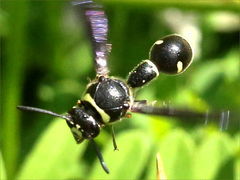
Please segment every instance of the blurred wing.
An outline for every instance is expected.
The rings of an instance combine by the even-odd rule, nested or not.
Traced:
[[[190,122],[195,123],[209,124],[210,122],[214,122],[219,124],[220,130],[225,130],[229,128],[229,121],[230,113],[229,111],[217,112],[208,112],[204,113],[196,112],[189,110],[181,109],[177,109],[170,107],[161,107],[150,105],[145,102],[134,102],[132,106],[130,111],[133,112],[138,113],[155,115],[160,116],[174,117],[190,123]]]
[[[102,6],[97,4],[91,0],[87,0],[83,1],[75,1],[72,3],[77,10],[80,15],[82,20],[85,21],[87,33],[88,35],[91,39],[93,50],[94,59],[96,71],[97,75],[107,75],[109,71],[108,68],[107,63],[108,55],[111,50],[111,44],[107,44],[108,22],[108,20],[102,7]]]

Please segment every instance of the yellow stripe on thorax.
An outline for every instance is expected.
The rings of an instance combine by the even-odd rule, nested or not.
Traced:
[[[102,119],[105,124],[109,123],[110,119],[110,116],[96,104],[94,100],[88,92],[83,98],[83,100],[87,101],[88,102],[95,108],[102,118]]]

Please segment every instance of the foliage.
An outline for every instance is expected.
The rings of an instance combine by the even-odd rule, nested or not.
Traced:
[[[21,113],[15,107],[20,104],[39,107],[61,113],[67,112],[81,96],[89,80],[94,78],[93,64],[91,57],[91,50],[88,39],[84,33],[84,29],[77,19],[68,3],[63,1],[4,1],[0,9],[1,61],[1,118],[0,179],[156,179],[156,153],[160,153],[166,175],[170,179],[239,179],[240,156],[239,135],[239,115],[231,116],[228,130],[221,131],[219,126],[215,124],[204,126],[203,122],[183,123],[176,119],[135,114],[129,119],[124,119],[115,126],[119,151],[114,152],[109,129],[105,128],[96,140],[100,146],[106,162],[110,170],[110,176],[104,173],[92,148],[87,142],[77,146],[65,122],[61,120],[35,113]],[[149,85],[139,90],[137,99],[159,100],[157,102],[170,102],[172,106],[185,107],[202,111],[214,109],[219,110],[228,109],[232,112],[238,112],[240,107],[239,60],[239,17],[237,12],[240,8],[236,3],[222,4],[216,1],[216,6],[212,3],[184,3],[154,1],[152,4],[145,1],[112,2],[106,1],[105,7],[109,18],[110,31],[109,36],[113,47],[109,63],[112,75],[124,78],[140,60],[148,58],[148,50],[152,43],[161,37],[171,33],[176,33],[190,22],[191,28],[187,30],[191,40],[197,37],[193,34],[198,31],[199,41],[195,41],[195,50],[196,55],[191,67],[184,73],[178,76],[169,76],[161,74],[159,78]],[[224,18],[230,18],[231,23],[224,24]],[[167,21],[179,19],[178,23],[171,24]],[[176,16],[170,15],[177,12]]]

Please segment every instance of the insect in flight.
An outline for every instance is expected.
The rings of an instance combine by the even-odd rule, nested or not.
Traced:
[[[206,114],[183,110],[179,110],[171,108],[153,106],[145,100],[134,100],[134,90],[147,84],[158,77],[160,72],[171,74],[179,74],[183,72],[188,68],[192,61],[192,50],[189,44],[185,39],[178,35],[170,35],[164,37],[153,44],[150,50],[149,59],[141,62],[130,72],[126,82],[116,77],[109,76],[109,71],[107,63],[108,57],[112,45],[107,43],[108,24],[108,20],[101,6],[90,0],[73,2],[73,6],[82,15],[92,42],[93,52],[96,71],[96,77],[92,82],[88,84],[84,95],[81,100],[78,100],[76,105],[74,106],[64,115],[58,114],[48,110],[26,106],[18,106],[17,108],[24,111],[30,111],[42,113],[65,119],[77,143],[80,143],[85,140],[89,140],[94,145],[98,159],[105,172],[110,173],[99,150],[94,140],[100,133],[100,129],[110,124],[112,131],[113,144],[115,151],[117,147],[112,125],[120,120],[121,118],[128,117],[128,113],[137,113],[181,117],[206,118]],[[212,113],[207,114],[208,118],[220,118],[225,122],[224,118],[228,120],[229,112],[221,114]]]

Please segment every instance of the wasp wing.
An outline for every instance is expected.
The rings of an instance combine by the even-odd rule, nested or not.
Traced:
[[[145,101],[135,101],[131,107],[130,111],[132,112],[144,114],[148,114],[160,116],[173,117],[177,118],[189,123],[189,122],[196,123],[208,124],[211,122],[218,123],[219,125],[220,130],[225,130],[229,128],[230,110],[218,112],[208,112],[208,111],[204,113],[190,110],[186,109],[177,109],[169,106],[167,107],[162,107],[156,106],[149,104]],[[234,124],[235,120],[234,122],[231,122],[231,125],[235,126]]]
[[[77,11],[78,13],[81,17],[80,19],[85,23],[87,34],[90,38],[92,45],[92,47],[95,65],[97,76],[103,75],[107,75],[109,72],[107,63],[108,55],[111,50],[111,44],[107,44],[108,36],[107,38],[108,28],[108,20],[106,16],[102,6],[98,4],[97,4],[91,0],[87,0],[83,1],[75,1],[72,3]]]

